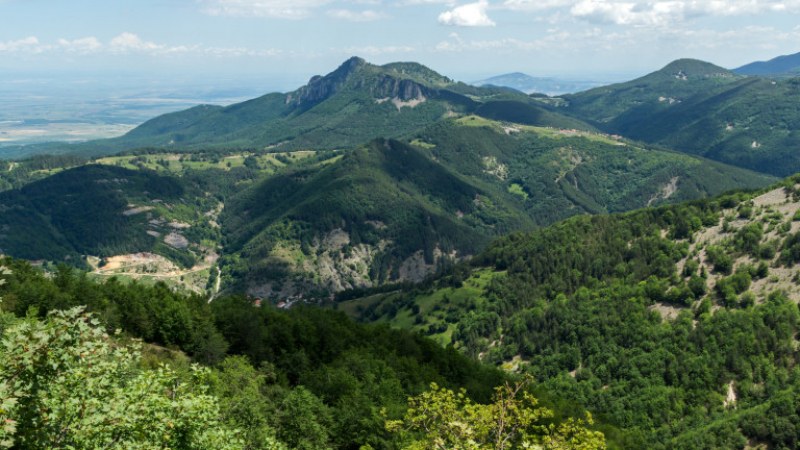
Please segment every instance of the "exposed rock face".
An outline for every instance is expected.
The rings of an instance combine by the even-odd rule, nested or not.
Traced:
[[[308,254],[303,254],[298,243],[294,244],[286,243],[275,248],[269,258],[282,261],[293,275],[281,282],[269,281],[247,287],[248,294],[261,298],[301,299],[313,292],[326,291],[330,293],[340,292],[348,289],[370,287],[377,285],[378,281],[374,279],[373,266],[377,258],[393,244],[387,240],[383,240],[375,245],[364,244],[352,245],[349,234],[341,229],[334,229],[315,240]],[[419,250],[402,261],[398,261],[396,269],[397,281],[409,281],[418,282],[434,272],[442,259],[457,259],[458,255],[454,252],[446,254],[437,247],[433,252],[433,262],[426,262],[423,251]],[[390,272],[396,271],[389,267]]]
[[[338,92],[351,75],[367,65],[366,61],[358,57],[354,57],[349,59],[333,72],[325,76],[315,76],[310,79],[307,85],[287,96],[286,103],[301,106],[311,104],[315,104],[328,98]]]
[[[424,255],[421,249],[403,261],[399,268],[399,281],[404,281],[421,282],[429,275],[433,274],[436,270],[439,261],[446,257],[453,260],[457,258],[457,254],[454,252],[449,255],[445,255],[438,247],[433,250],[433,262],[429,264],[425,260]]]
[[[359,78],[358,74],[363,73],[370,68],[378,70],[375,66],[371,66],[362,59],[355,57],[348,60],[333,72],[325,76],[316,76],[311,78],[307,85],[286,96],[286,104],[294,105],[305,109],[329,98],[344,88],[349,83],[353,89],[370,92],[375,98],[392,98],[403,102],[423,99],[429,96],[426,87],[412,80],[387,74],[365,74]]]
[[[405,79],[398,79],[384,74],[379,80],[377,86],[372,90],[373,96],[382,98],[385,97],[396,98],[402,101],[416,100],[426,96],[426,88],[411,80]]]

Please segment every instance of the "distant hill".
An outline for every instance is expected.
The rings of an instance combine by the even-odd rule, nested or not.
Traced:
[[[340,161],[316,171],[305,170],[267,179],[228,202],[221,218],[228,257],[223,258],[223,271],[234,284],[260,296],[280,295],[284,297],[298,293],[328,292],[383,283],[392,280],[419,281],[443,264],[474,254],[485,246],[491,237],[519,229],[532,228],[532,222],[518,209],[513,195],[484,184],[470,181],[428,157],[424,151],[397,141],[379,140],[346,154]]]
[[[561,95],[561,94],[578,92],[602,85],[602,83],[593,81],[581,80],[570,80],[548,77],[534,77],[520,72],[516,72],[492,77],[482,80],[471,82],[472,85],[482,87],[508,87],[528,94],[539,93],[550,95]]]
[[[541,127],[491,120],[474,115],[437,123],[416,134],[412,143],[427,149],[433,159],[463,174],[497,186],[502,190],[511,192],[521,199],[526,214],[538,225],[547,225],[573,215],[615,212],[713,195],[742,186],[757,187],[772,182],[774,178],[676,152],[649,147],[623,138],[590,131]]]
[[[800,171],[800,111],[797,106],[800,102],[800,79],[774,80],[742,76],[708,63],[694,60],[678,60],[658,71],[636,80],[594,89],[579,94],[564,96],[567,104],[561,111],[588,122],[605,131],[699,155],[731,164],[775,175],[784,176]]]
[[[142,147],[152,147],[187,150],[212,148],[273,150],[316,149],[331,149],[357,146],[376,138],[395,138],[450,116],[471,113],[490,102],[501,101],[525,105],[535,116],[552,109],[519,92],[498,88],[479,88],[455,82],[418,63],[392,63],[377,67],[355,56],[327,75],[314,77],[303,87],[291,93],[274,93],[226,107],[205,105],[153,118],[119,138],[73,146],[71,150],[95,155]],[[574,126],[588,128],[572,119],[563,118]],[[551,111],[550,117],[560,115]]]
[[[724,68],[698,60],[682,59],[673,62],[657,71],[631,81],[600,87],[576,94],[562,96],[569,101],[569,106],[566,110],[587,118],[594,124],[602,124],[615,129],[616,122],[624,115],[648,115],[667,108],[700,92],[714,90],[733,82],[737,81],[740,77]]]
[[[742,75],[760,76],[777,77],[800,76],[800,52],[794,54],[781,56],[765,61],[760,61],[747,64],[733,70],[733,72]]]
[[[173,228],[170,223],[196,221],[203,217],[204,195],[189,188],[178,179],[149,172],[97,165],[89,165],[63,171],[15,190],[0,192],[0,247],[3,253],[16,257],[37,260],[66,261],[78,266],[84,266],[82,255],[109,256],[128,253],[152,252],[161,254],[184,266],[191,266],[201,253],[198,246],[201,236],[196,234],[191,240],[185,238],[180,229]],[[191,210],[176,208],[190,199],[194,206]]]

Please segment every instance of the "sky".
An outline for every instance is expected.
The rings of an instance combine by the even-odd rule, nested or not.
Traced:
[[[535,76],[555,76],[578,79],[607,79],[645,74],[681,57],[698,58],[731,68],[750,62],[800,51],[800,0],[777,1],[773,0],[422,0],[0,0],[0,72],[56,75],[81,73],[131,75],[147,74],[154,77],[257,77],[287,90],[300,85],[312,75],[328,73],[350,56],[358,55],[371,62],[418,61],[451,78],[468,81],[518,70]]]

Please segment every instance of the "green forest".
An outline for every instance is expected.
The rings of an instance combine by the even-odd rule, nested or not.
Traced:
[[[341,313],[318,308],[298,308],[283,312],[240,296],[219,298],[209,304],[206,298],[175,293],[161,283],[151,287],[111,281],[98,285],[83,274],[62,264],[51,277],[21,260],[2,260],[0,328],[3,350],[0,359],[0,445],[4,448],[153,448],[344,449],[439,448],[443,445],[477,449],[516,448],[534,444],[549,449],[605,448],[603,433],[590,429],[592,418],[580,409],[554,411],[534,398],[525,380],[519,380],[418,335],[383,325],[358,325]],[[453,424],[451,414],[461,414],[462,421]],[[497,438],[509,444],[497,447]]]
[[[468,264],[457,266],[446,276],[415,287],[348,300],[343,295],[339,308],[362,320],[387,323],[424,333],[483,361],[532,376],[543,389],[590,409],[600,421],[616,426],[626,448],[738,448],[756,444],[778,449],[796,448],[800,435],[800,376],[797,351],[800,316],[796,286],[798,277],[797,178],[773,189],[615,215],[577,217],[538,231],[501,238]]]

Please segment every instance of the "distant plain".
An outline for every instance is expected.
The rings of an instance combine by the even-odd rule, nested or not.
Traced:
[[[145,76],[87,76],[75,75],[57,78],[40,74],[0,74],[0,146],[23,145],[53,141],[76,142],[120,136],[146,120],[165,113],[182,110],[200,104],[228,105],[261,95],[267,92],[288,89],[300,84],[302,80],[271,81],[271,85],[257,78],[212,78],[203,76],[167,79],[163,77],[158,79]]]

